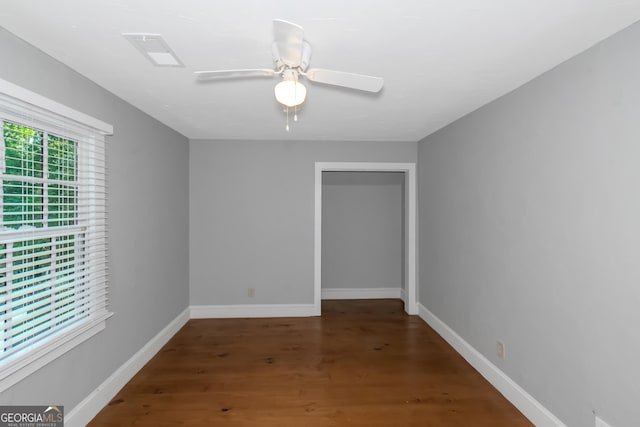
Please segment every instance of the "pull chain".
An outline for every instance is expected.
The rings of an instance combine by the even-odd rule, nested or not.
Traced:
[[[290,129],[289,124],[289,107],[286,107],[286,126],[285,128],[288,133]]]

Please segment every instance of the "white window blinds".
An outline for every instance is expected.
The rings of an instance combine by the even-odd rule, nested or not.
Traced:
[[[9,386],[66,349],[103,328],[105,319],[111,314],[107,310],[106,167],[104,135],[112,132],[110,126],[8,83],[0,81],[0,228],[0,390]]]

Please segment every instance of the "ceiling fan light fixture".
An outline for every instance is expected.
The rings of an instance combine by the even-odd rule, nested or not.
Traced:
[[[276,99],[278,102],[288,107],[294,107],[300,105],[305,101],[306,95],[306,87],[298,81],[294,80],[283,80],[275,86],[274,90]]]

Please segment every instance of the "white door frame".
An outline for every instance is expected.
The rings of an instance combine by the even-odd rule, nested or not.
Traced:
[[[379,163],[357,162],[315,162],[315,201],[314,230],[314,310],[316,315],[321,315],[321,306],[322,218],[322,171],[356,171],[379,172],[403,172],[405,176],[405,263],[404,287],[405,293],[405,311],[409,314],[418,314],[416,278],[417,274],[416,251],[417,253],[416,224],[417,189],[416,184],[416,163]]]

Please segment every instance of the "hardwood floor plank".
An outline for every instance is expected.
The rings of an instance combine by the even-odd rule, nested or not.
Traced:
[[[316,318],[242,319],[191,319],[91,422],[90,426],[222,425],[227,426],[484,426],[532,426],[530,422],[417,316],[408,316],[402,310],[402,302],[394,300],[375,300],[357,301],[323,301],[323,315]]]

